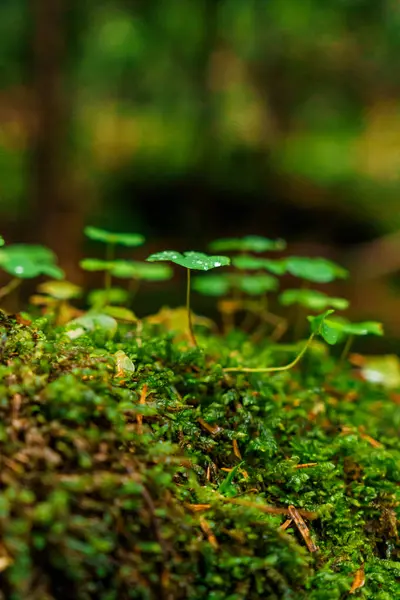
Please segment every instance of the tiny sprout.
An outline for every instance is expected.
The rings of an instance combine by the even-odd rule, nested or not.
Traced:
[[[96,227],[88,226],[84,230],[87,237],[93,240],[102,242],[106,244],[106,257],[105,261],[97,261],[94,259],[86,259],[80,263],[83,269],[91,271],[104,271],[105,275],[104,282],[106,291],[110,291],[112,281],[111,271],[113,266],[114,248],[117,244],[129,247],[136,247],[142,245],[146,239],[140,234],[132,233],[114,233]]]
[[[348,335],[348,339],[342,355],[342,360],[347,356],[355,336],[360,336],[371,335],[382,336],[384,333],[382,324],[378,322],[372,321],[357,323],[352,323],[345,319],[328,318],[335,312],[333,310],[329,310],[322,314],[317,316],[308,316],[314,334],[319,335],[330,345],[334,345],[340,342]]]
[[[339,310],[346,310],[350,304],[347,299],[335,297],[331,297],[319,291],[307,289],[287,289],[279,297],[280,303],[284,306],[290,306],[294,304],[299,304],[308,309],[318,311],[325,310],[328,308],[333,308]]]
[[[169,261],[184,267],[187,271],[187,283],[186,306],[188,322],[188,330],[190,339],[193,345],[197,346],[197,342],[194,334],[190,304],[191,270],[207,271],[216,268],[230,265],[230,258],[223,256],[210,256],[203,253],[190,251],[183,254],[175,251],[164,251],[162,252],[153,254],[146,259],[149,262],[158,262]]]
[[[253,252],[260,253],[268,251],[278,251],[286,249],[286,242],[281,239],[273,240],[260,236],[250,235],[242,238],[230,238],[215,240],[209,246],[212,251],[223,252]]]

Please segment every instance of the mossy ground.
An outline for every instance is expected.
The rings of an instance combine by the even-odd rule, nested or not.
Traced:
[[[340,368],[323,352],[311,351],[295,370],[273,375],[224,374],[221,366],[281,364],[294,355],[267,345],[254,347],[242,333],[201,339],[201,350],[188,348],[185,342],[176,341],[170,333],[145,327],[139,338],[133,328],[122,327],[112,341],[100,331],[71,342],[41,319],[29,325],[3,317],[1,324],[0,407],[1,486],[0,491],[0,599],[5,600],[62,600],[187,599],[232,600],[251,599],[336,600],[347,598],[353,585],[354,597],[375,600],[400,599],[400,547],[397,529],[400,473],[400,407],[385,389],[362,382],[346,367]],[[317,551],[311,553],[295,524],[281,530],[291,505],[302,513]],[[117,369],[114,353],[122,349],[136,366],[133,375]]]

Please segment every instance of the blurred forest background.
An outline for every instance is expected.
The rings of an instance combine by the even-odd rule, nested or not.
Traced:
[[[353,269],[353,281],[340,291],[350,296],[357,317],[382,319],[390,336],[400,337],[399,293],[400,233],[400,8],[399,0],[103,0],[2,0],[0,7],[0,195],[1,232],[8,242],[42,242],[56,251],[70,279],[79,283],[84,278],[76,263],[88,251],[81,231],[87,223],[119,231],[142,232],[151,242],[135,254],[139,259],[155,249],[205,249],[207,242],[216,237],[250,234],[286,237],[292,252],[305,254],[322,253]]]

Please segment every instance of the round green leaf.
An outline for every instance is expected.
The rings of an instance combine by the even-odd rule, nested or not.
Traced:
[[[218,297],[226,295],[228,293],[231,286],[228,274],[210,274],[195,278],[193,282],[193,288],[198,292],[205,295],[210,296]]]
[[[349,322],[343,325],[343,331],[349,335],[354,335],[361,336],[370,335],[383,336],[384,332],[382,323],[371,321],[365,321],[367,322],[353,323]]]
[[[25,279],[33,278],[42,275],[47,275],[55,279],[62,279],[64,276],[64,272],[57,265],[37,262],[28,256],[22,254],[20,255],[16,253],[8,254],[3,255],[3,250],[0,255],[0,262],[1,268],[14,277]]]
[[[203,253],[190,251],[183,254],[175,251],[165,251],[159,253],[153,254],[146,259],[146,260],[150,262],[169,261],[191,270],[196,270],[207,271],[216,268],[230,265],[230,258],[223,256],[210,256]]]
[[[268,251],[275,251],[284,250],[286,247],[286,242],[281,239],[273,240],[260,236],[250,235],[242,238],[228,238],[216,240],[210,244],[210,250],[218,252],[230,252],[234,251],[243,252],[253,252],[260,253]]]
[[[46,247],[41,245],[31,244],[13,244],[8,246],[2,251],[7,257],[20,258],[27,258],[36,263],[40,263],[55,264],[57,259],[57,258],[53,251]]]
[[[87,226],[84,231],[86,236],[93,240],[100,241],[104,243],[113,244],[118,244],[130,247],[135,247],[143,244],[145,240],[144,236],[140,234],[132,233],[118,233],[110,232],[106,230],[90,226]]]
[[[294,257],[290,257],[285,259],[287,271],[291,274],[302,279],[314,282],[323,283],[327,283],[339,278],[346,278],[348,275],[348,271],[342,267],[333,262],[323,258]]]
[[[330,344],[334,344],[341,340],[346,335],[353,335],[362,336],[370,334],[379,336],[383,336],[383,327],[381,323],[371,321],[359,323],[352,323],[345,319],[327,318],[335,311],[329,310],[323,314],[316,317],[309,316],[308,318],[311,323],[313,332],[321,336]]]
[[[114,265],[114,261],[107,261],[99,259],[89,258],[84,259],[79,262],[81,268],[87,271],[93,272],[100,271],[106,271],[112,269]]]
[[[155,281],[162,281],[170,279],[173,275],[173,271],[169,265],[134,261],[115,261],[111,272],[115,277],[124,278],[132,278],[140,280]]]
[[[287,289],[279,297],[281,304],[285,306],[289,306],[295,304],[299,304],[309,309],[317,311],[325,310],[328,308],[333,308],[337,310],[344,310],[348,308],[349,303],[345,298],[330,297],[326,294],[315,290],[299,289]]]
[[[257,257],[249,255],[240,255],[234,257],[232,260],[232,265],[241,270],[265,270],[269,271],[275,275],[282,275],[286,273],[287,268],[285,259],[280,260],[276,260]]]
[[[57,300],[67,300],[78,297],[82,294],[82,290],[79,286],[67,281],[51,280],[43,283],[38,286],[38,291],[51,297]]]

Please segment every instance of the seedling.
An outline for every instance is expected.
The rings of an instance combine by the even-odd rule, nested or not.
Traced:
[[[280,251],[286,249],[286,242],[281,239],[273,240],[260,236],[250,235],[242,238],[226,238],[213,241],[209,246],[212,251],[219,252],[249,252],[262,253],[268,251]]]
[[[197,342],[194,333],[190,304],[191,278],[191,270],[208,271],[212,269],[230,265],[230,258],[223,256],[210,256],[202,253],[189,251],[182,254],[175,251],[166,251],[153,254],[146,259],[148,262],[161,262],[168,261],[179,265],[187,269],[187,282],[186,305],[189,337],[193,345],[197,346]]]
[[[0,297],[4,297],[19,286],[24,279],[30,279],[42,275],[46,275],[56,279],[61,279],[65,276],[61,268],[56,265],[56,258],[53,252],[44,246],[36,245],[15,244],[4,247],[4,240],[0,252],[0,266],[4,271],[13,276],[13,278],[7,285],[0,289]]]
[[[324,313],[317,316],[308,316],[308,320],[310,321],[313,333],[320,336],[330,345],[335,345],[347,337],[347,341],[341,359],[344,360],[348,354],[355,336],[360,336],[371,335],[382,336],[384,333],[382,324],[378,322],[372,321],[357,323],[352,323],[344,319],[335,319],[329,318],[334,312],[334,310],[328,310]]]
[[[111,270],[113,266],[114,252],[116,245],[122,245],[128,247],[136,247],[142,245],[146,239],[140,234],[132,233],[115,233],[94,227],[90,226],[85,228],[85,235],[92,240],[99,241],[106,244],[106,256],[104,261],[92,259],[84,259],[80,264],[84,270],[93,271],[104,271],[105,275],[104,282],[106,291],[110,290],[112,282]]]

